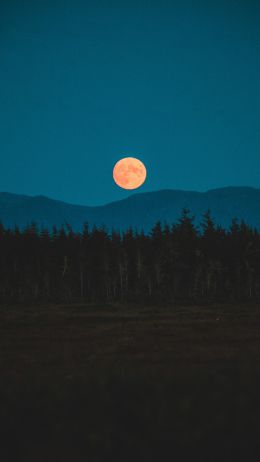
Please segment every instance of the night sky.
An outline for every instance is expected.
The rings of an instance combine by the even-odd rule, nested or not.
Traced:
[[[112,170],[116,160],[126,156],[140,157],[147,169],[147,181],[138,192],[171,188],[203,191],[208,189],[230,185],[260,186],[260,2],[247,0],[155,1],[130,0],[120,1],[60,1],[52,0],[22,1],[2,0],[0,7],[0,191],[34,195],[44,195],[73,203],[95,205],[124,198],[133,193],[121,189],[113,183]]]

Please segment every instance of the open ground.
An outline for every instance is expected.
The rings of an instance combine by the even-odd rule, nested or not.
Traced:
[[[3,461],[76,461],[189,460],[197,455],[206,460],[258,460],[260,401],[260,305],[183,306],[158,308],[149,308],[134,306],[88,306],[80,305],[24,306],[2,306],[0,312],[1,428]]]

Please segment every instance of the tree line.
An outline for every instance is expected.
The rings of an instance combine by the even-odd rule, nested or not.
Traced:
[[[229,229],[225,229],[215,224],[209,211],[204,214],[200,226],[195,226],[193,217],[188,210],[184,209],[179,220],[172,225],[156,223],[148,234],[130,229],[123,232],[108,232],[105,227],[90,229],[86,223],[81,232],[74,232],[69,224],[58,229],[54,226],[51,232],[46,229],[39,230],[34,222],[22,230],[17,227],[8,230],[0,224],[0,303],[35,302],[44,302],[71,303],[75,302],[98,303],[134,303],[155,304],[198,303],[250,301],[260,300],[260,232],[244,223],[233,219]]]

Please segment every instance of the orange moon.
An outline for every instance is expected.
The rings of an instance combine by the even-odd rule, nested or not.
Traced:
[[[116,163],[113,170],[113,177],[116,184],[122,188],[130,190],[138,188],[145,182],[147,173],[144,165],[139,159],[131,157],[123,158]]]

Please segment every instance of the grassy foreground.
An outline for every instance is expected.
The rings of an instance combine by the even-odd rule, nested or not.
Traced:
[[[260,460],[260,306],[240,306],[182,307],[154,309],[126,307],[74,306],[0,307],[0,425],[2,462],[19,462],[23,460],[40,462],[65,461],[162,461],[219,460]]]

